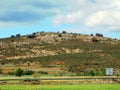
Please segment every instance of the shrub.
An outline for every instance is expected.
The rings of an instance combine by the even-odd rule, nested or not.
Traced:
[[[11,35],[10,38],[15,38],[15,36],[13,35]]]
[[[22,74],[27,75],[31,75],[35,72],[31,70],[26,70],[22,72],[24,73]]]
[[[23,69],[19,68],[17,68],[14,74],[17,76],[19,76],[19,77],[23,75]]]
[[[62,34],[58,34],[58,37],[62,37]]]
[[[76,75],[79,76],[84,76],[84,74],[82,73],[78,73],[77,71]]]
[[[37,72],[41,74],[46,74],[47,76],[48,72],[40,71],[39,71]]]
[[[89,73],[90,76],[95,76],[96,75],[94,71],[92,69]]]
[[[92,34],[90,34],[90,36],[95,36]]]
[[[21,37],[21,35],[20,34],[16,34],[16,37]]]
[[[99,42],[99,40],[97,38],[93,37],[92,40],[92,42]]]
[[[63,35],[64,34],[68,33],[66,31],[62,31]]]
[[[34,36],[37,34],[35,32],[31,34]]]
[[[27,38],[35,38],[35,35],[28,35]]]
[[[103,37],[103,34],[97,33],[96,32],[96,36],[101,37]]]

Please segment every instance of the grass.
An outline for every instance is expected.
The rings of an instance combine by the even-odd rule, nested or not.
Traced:
[[[88,84],[84,85],[82,84],[80,85],[42,85],[44,86],[38,85],[2,85],[0,86],[0,90],[119,90],[120,89],[120,85],[118,84]]]

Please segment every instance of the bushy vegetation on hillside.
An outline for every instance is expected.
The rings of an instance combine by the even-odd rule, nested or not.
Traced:
[[[76,75],[105,75],[105,68],[110,67],[115,68],[117,72],[118,70],[120,73],[120,41],[106,38],[103,38],[103,36],[99,37],[104,39],[100,39],[97,37],[91,36],[87,36],[89,37],[91,41],[85,41],[84,39],[78,38],[76,37],[82,37],[82,36],[75,34],[70,38],[65,38],[63,37],[67,37],[63,35],[67,35],[65,31],[62,35],[62,33],[57,34],[53,34],[53,36],[51,36],[48,34],[47,33],[48,37],[53,37],[53,39],[49,39],[53,42],[52,43],[48,41],[42,41],[42,39],[37,39],[38,36],[35,36],[38,34],[34,34],[34,37],[30,36],[19,37],[13,38],[1,39],[0,42],[2,42],[1,44],[0,51],[2,51],[2,56],[1,57],[0,64],[2,65],[10,63],[16,65],[23,63],[23,64],[28,62],[32,63],[33,62],[37,62],[43,67],[50,67],[52,64],[52,66],[63,67],[62,69],[69,72],[74,72],[78,74]],[[7,57],[23,56],[31,55],[29,56],[33,55],[36,57],[32,57],[13,59],[8,60],[4,59]],[[45,55],[41,55],[40,51],[44,50]],[[48,51],[50,51],[55,53],[54,55],[50,55]],[[58,37],[58,39],[64,39],[60,41],[56,40],[56,37]],[[75,52],[71,50],[75,50],[77,49],[78,51],[74,53]],[[46,34],[42,33],[43,36]],[[6,57],[4,58],[3,58],[4,55]],[[47,53],[48,55],[45,54]]]

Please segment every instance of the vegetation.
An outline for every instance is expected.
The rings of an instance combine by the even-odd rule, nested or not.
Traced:
[[[30,70],[25,70],[24,72],[23,70],[23,75],[31,75],[36,72],[33,72],[35,71]]]
[[[38,71],[38,73],[48,75],[48,72],[40,71]]]
[[[96,36],[101,37],[103,37],[103,34],[97,33],[96,32]]]
[[[30,70],[24,70],[20,68],[18,68],[13,72],[9,72],[6,74],[11,75],[19,76],[19,77],[23,75],[31,75],[35,73],[34,71]]]
[[[24,36],[18,35],[18,37],[10,38],[0,39],[0,63],[3,75],[7,67],[8,69],[8,74],[12,74],[14,69],[15,71],[17,66],[18,67],[23,68],[25,69],[22,71],[26,74],[31,74],[34,72],[42,71],[38,73],[47,74],[49,74],[48,75],[52,73],[56,74],[57,75],[61,73],[66,72],[67,74],[71,73],[71,75],[74,73],[79,76],[82,75],[98,76],[105,75],[105,68],[111,67],[114,68],[114,74],[119,76],[120,72],[120,54],[119,56],[120,50],[120,40],[102,37],[104,36],[101,34],[96,34],[96,36],[90,35],[74,34],[70,33],[66,33],[66,31],[65,31],[61,33],[47,33],[43,32],[39,33],[39,32]],[[27,69],[27,67],[34,71],[23,71],[26,70]],[[13,68],[11,70],[11,72],[9,68]],[[48,69],[45,71],[46,67]],[[28,38],[32,38],[33,39],[28,39]],[[58,73],[53,73],[55,72],[57,72]]]
[[[92,42],[99,42],[99,40],[97,38],[93,37],[92,40]]]
[[[21,37],[21,35],[20,34],[16,34],[16,37]]]
[[[2,69],[0,69],[0,75],[2,73]]]
[[[101,85],[95,84],[88,84],[86,85],[53,85],[47,86],[49,85],[45,86],[47,85],[40,86],[42,85],[1,85],[0,88],[2,90],[19,90],[17,89],[22,90],[102,90],[100,89],[105,90],[119,90],[120,86],[119,84],[99,84]]]
[[[20,68],[18,68],[17,70],[16,68],[15,75],[20,77],[21,76],[23,75],[23,70]]]
[[[64,34],[68,33],[66,31],[62,31],[63,35]]]

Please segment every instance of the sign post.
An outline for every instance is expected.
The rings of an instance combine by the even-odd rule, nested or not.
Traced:
[[[106,76],[113,76],[114,73],[113,68],[106,68]]]

